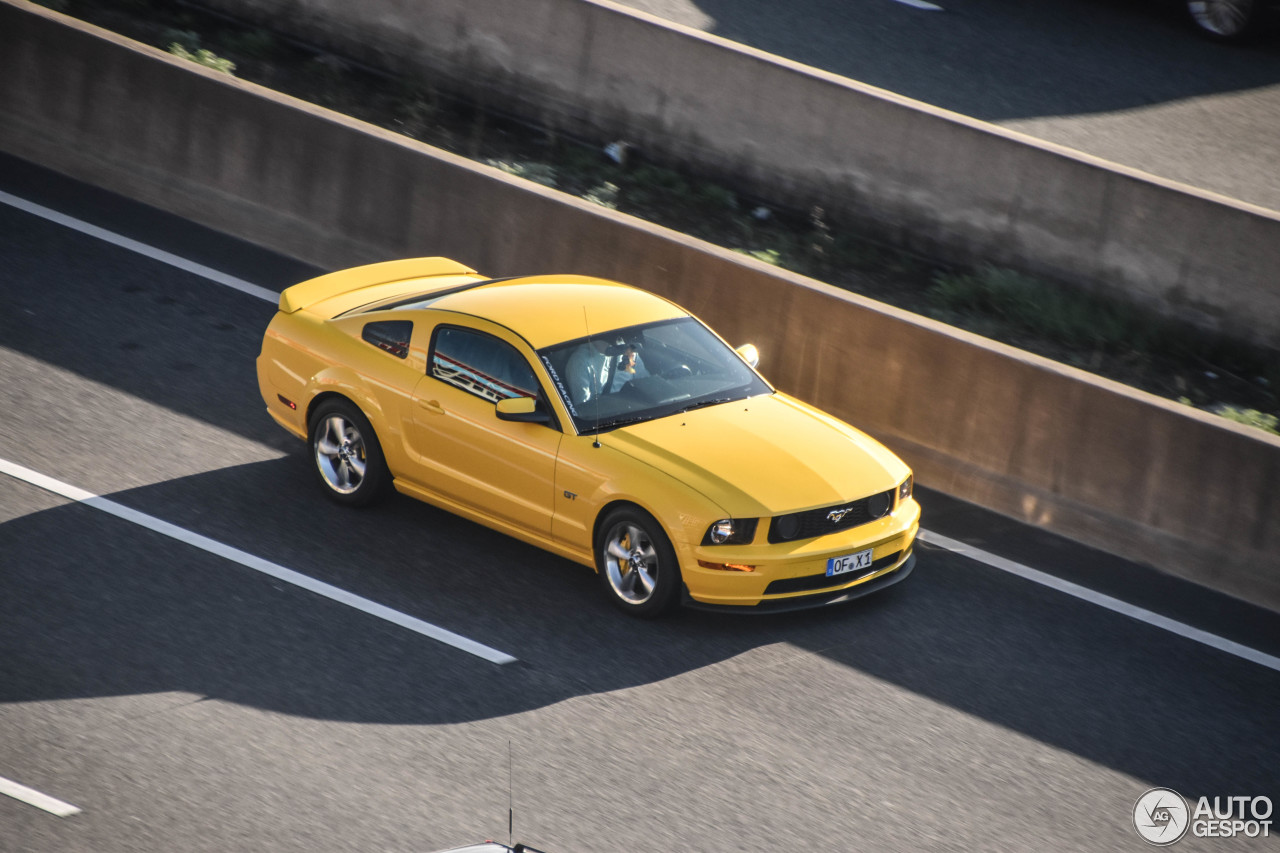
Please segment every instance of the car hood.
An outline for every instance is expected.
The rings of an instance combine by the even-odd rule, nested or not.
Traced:
[[[735,517],[766,516],[840,503],[891,489],[909,474],[907,466],[879,442],[833,417],[780,392],[704,408],[618,429],[601,437],[611,447],[658,469],[693,487]]]

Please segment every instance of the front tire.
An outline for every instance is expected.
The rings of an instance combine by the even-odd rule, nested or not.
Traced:
[[[681,585],[681,576],[674,549],[658,522],[645,512],[633,507],[620,507],[610,512],[599,527],[595,548],[596,565],[603,586],[611,601],[626,613],[643,618],[653,618],[669,612],[676,603]]]
[[[390,478],[380,446],[371,424],[355,405],[344,399],[335,398],[324,402],[316,408],[309,421],[309,443],[314,469],[327,496],[339,503],[350,506],[363,506],[371,503],[383,495]]]

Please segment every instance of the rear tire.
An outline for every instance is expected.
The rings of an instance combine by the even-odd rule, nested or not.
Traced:
[[[634,507],[620,507],[611,511],[599,526],[594,550],[597,569],[602,584],[611,601],[629,615],[644,618],[654,618],[669,612],[677,602],[682,582],[675,551],[660,525],[652,516]]]
[[[339,503],[350,506],[368,505],[383,496],[391,479],[377,438],[369,421],[354,404],[344,398],[333,398],[320,404],[312,414],[309,423],[309,443],[313,467],[327,496]]]

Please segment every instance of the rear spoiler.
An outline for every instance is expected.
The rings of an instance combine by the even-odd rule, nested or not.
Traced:
[[[458,262],[442,257],[430,257],[388,261],[341,270],[302,282],[285,289],[280,296],[279,311],[286,313],[292,313],[331,298],[367,287],[403,280],[440,276],[477,275],[476,271]]]

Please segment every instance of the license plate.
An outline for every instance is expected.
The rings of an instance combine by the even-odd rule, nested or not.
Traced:
[[[830,577],[856,571],[870,569],[873,562],[872,558],[873,548],[864,551],[839,557],[829,559],[827,564],[826,575]]]

